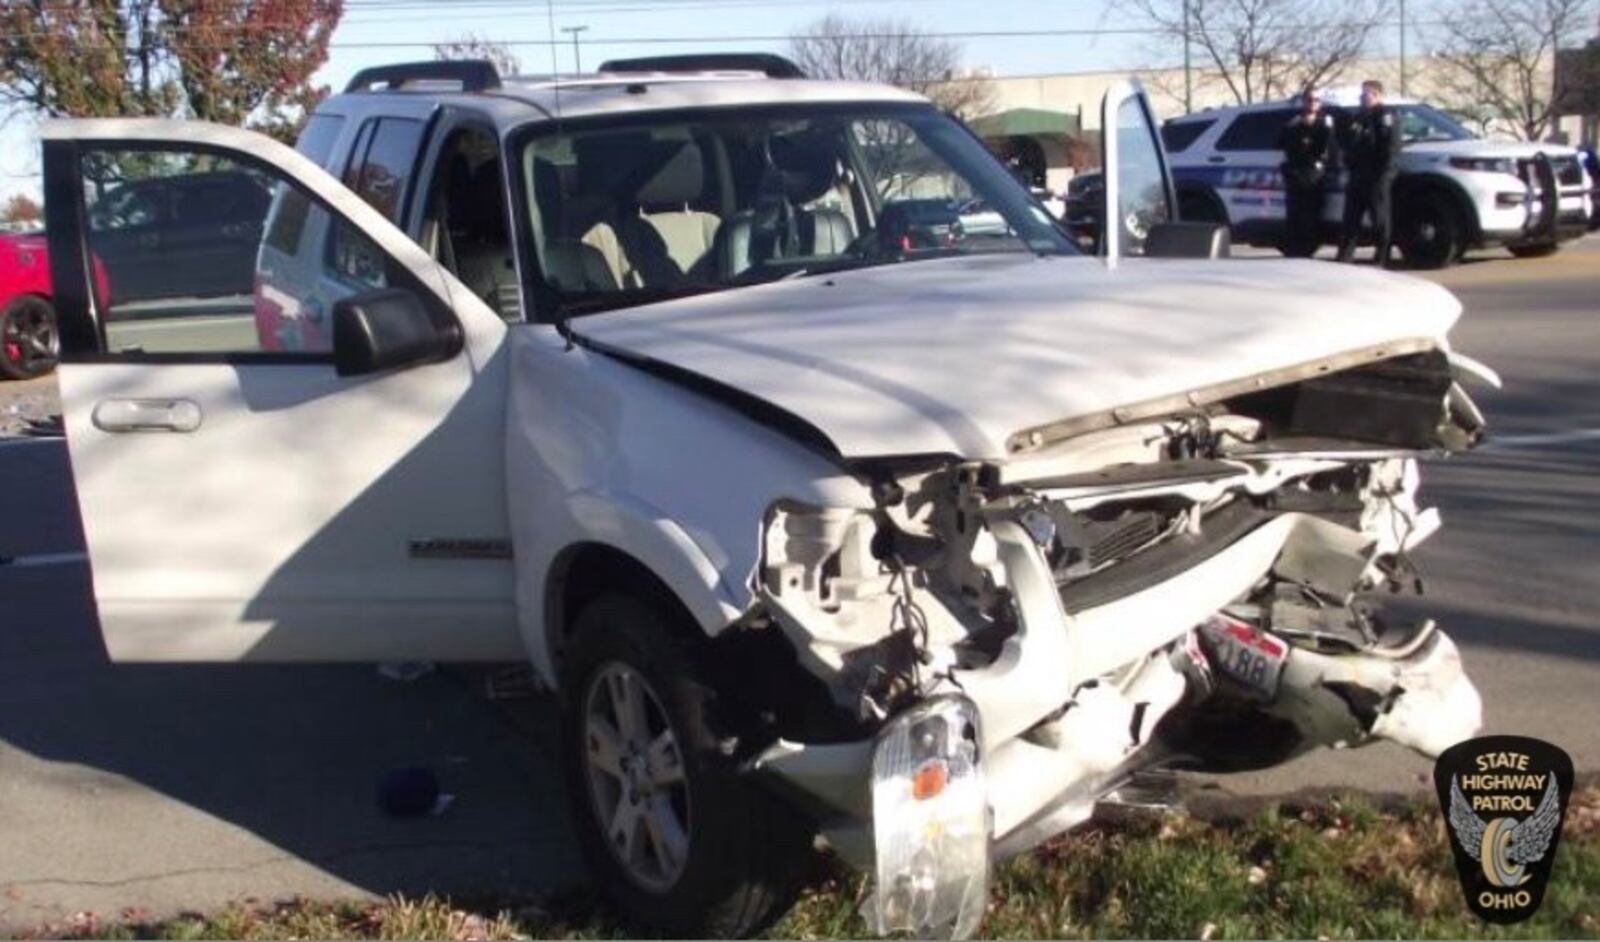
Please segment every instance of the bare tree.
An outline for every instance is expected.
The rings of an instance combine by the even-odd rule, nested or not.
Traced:
[[[1160,35],[1164,52],[1186,37],[1200,58],[1199,66],[1205,76],[1222,84],[1239,104],[1288,97],[1309,86],[1326,84],[1339,78],[1352,62],[1362,55],[1376,30],[1391,13],[1390,0],[1134,0],[1133,5]]]
[[[908,21],[889,19],[852,19],[831,13],[800,30],[790,40],[791,58],[809,75],[815,78],[874,82],[898,86],[926,96],[941,108],[968,119],[990,110],[994,94],[992,85],[985,80],[961,75],[962,49],[960,45],[928,34]]]
[[[508,45],[469,33],[456,40],[434,44],[435,59],[442,60],[482,59],[492,62],[501,75],[515,75],[521,72],[521,62]]]
[[[1461,109],[1485,113],[1489,121],[1514,128],[1526,140],[1540,140],[1552,126],[1558,103],[1555,91],[1554,65],[1559,49],[1575,42],[1592,11],[1591,0],[1468,0],[1441,24],[1436,59],[1440,64],[1442,92],[1447,101]]]

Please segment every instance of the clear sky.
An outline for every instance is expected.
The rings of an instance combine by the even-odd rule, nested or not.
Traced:
[[[786,35],[831,11],[857,18],[905,18],[930,32],[951,34],[963,47],[967,67],[992,69],[998,75],[1066,72],[1172,64],[1182,59],[1176,44],[1165,46],[1148,36],[1114,32],[1140,26],[1128,5],[1117,0],[549,0],[346,0],[346,14],[334,37],[329,61],[316,78],[337,90],[361,67],[433,56],[431,44],[474,34],[512,45],[527,73],[570,72],[574,68],[572,44],[561,28],[587,26],[580,38],[582,65],[591,70],[606,58],[708,50],[784,51]],[[17,190],[37,191],[38,152],[30,118],[20,115],[0,129],[0,199]],[[1072,35],[1073,31],[1098,31],[1100,35]]]

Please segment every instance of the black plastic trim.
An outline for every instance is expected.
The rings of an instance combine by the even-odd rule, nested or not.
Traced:
[[[1201,534],[1182,534],[1101,571],[1069,582],[1058,589],[1064,610],[1069,614],[1077,614],[1160,584],[1217,555],[1275,516],[1276,512],[1262,509],[1243,501],[1236,501],[1203,518]]]
[[[598,71],[603,74],[650,72],[676,73],[714,71],[751,71],[760,72],[773,79],[804,79],[809,76],[792,61],[779,55],[767,53],[739,53],[735,52],[655,56],[609,60],[601,64]]]
[[[52,303],[56,310],[62,360],[70,362],[74,354],[97,352],[104,349],[98,307],[93,296],[93,284],[85,234],[85,212],[77,142],[69,140],[45,140],[42,147],[43,181],[47,245],[52,288]]]
[[[497,68],[489,60],[442,60],[405,63],[367,68],[358,72],[345,87],[345,94],[370,91],[372,86],[380,84],[387,89],[394,89],[409,81],[455,81],[461,83],[462,91],[471,93],[501,88],[501,79]]]
[[[303,365],[334,364],[334,356],[330,353],[261,352],[242,351],[219,353],[184,352],[153,352],[137,351],[111,352],[96,351],[89,353],[62,354],[61,362],[71,364],[116,364],[139,363],[155,365],[176,365],[221,364],[238,366],[247,365]]]

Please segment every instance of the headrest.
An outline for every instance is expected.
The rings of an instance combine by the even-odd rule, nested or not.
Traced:
[[[808,203],[826,194],[838,179],[839,156],[837,137],[820,128],[770,138],[770,150],[773,166],[779,171],[785,196],[795,204]]]
[[[586,135],[578,137],[572,142],[578,168],[577,189],[587,195],[604,195],[614,198],[631,190],[639,181],[642,161],[651,145],[651,138],[644,132],[622,132]]]
[[[636,201],[642,205],[667,205],[682,206],[693,203],[701,197],[704,186],[704,162],[699,145],[691,140],[677,145],[677,149],[639,189]],[[657,143],[658,153],[665,150],[662,143]]]

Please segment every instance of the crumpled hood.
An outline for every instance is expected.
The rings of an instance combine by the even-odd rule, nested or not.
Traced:
[[[1429,282],[1372,269],[1312,261],[1258,260],[1193,261],[1129,259],[1110,272],[1097,259],[1018,254],[925,261],[802,278],[585,317],[571,325],[580,339],[701,375],[777,406],[817,427],[846,459],[936,453],[993,459],[1005,457],[1007,437],[1026,428],[1082,417],[1398,340],[1431,339],[1440,345],[1461,311],[1453,295]]]

